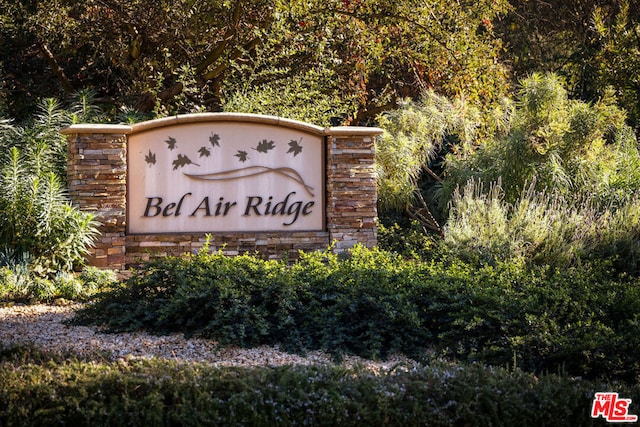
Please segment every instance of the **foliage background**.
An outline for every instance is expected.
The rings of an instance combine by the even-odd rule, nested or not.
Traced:
[[[462,4],[439,1],[423,3],[406,0],[390,3],[377,0],[286,1],[160,1],[156,2],[112,0],[100,1],[49,0],[42,2],[16,2],[3,0],[1,28],[3,81],[2,98],[12,117],[23,118],[29,113],[32,95],[63,98],[77,90],[90,88],[99,93],[100,99],[114,110],[128,105],[143,113],[168,114],[199,110],[218,111],[230,103],[229,108],[239,109],[235,94],[256,98],[263,111],[278,111],[278,104],[296,103],[296,96],[311,90],[331,106],[331,116],[340,122],[363,122],[394,106],[398,96],[412,96],[427,88],[436,88],[451,95],[464,91],[475,99],[486,101],[499,94],[506,77],[504,68],[495,60],[501,42],[490,32],[490,21],[506,9],[506,1],[486,1]],[[286,101],[266,95],[288,85],[299,86],[298,90],[285,91]],[[326,111],[316,117],[308,117],[322,125]]]

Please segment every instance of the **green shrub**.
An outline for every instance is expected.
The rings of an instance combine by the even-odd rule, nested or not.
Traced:
[[[335,352],[345,351],[363,356],[376,358],[399,352],[417,356],[423,347],[428,333],[424,331],[407,287],[417,275],[418,269],[414,264],[403,262],[400,256],[376,249],[369,250],[357,245],[343,259],[327,253],[321,255],[329,269],[325,272],[318,264],[318,254],[303,254],[299,262],[290,269],[294,283],[299,283],[299,292],[304,291],[303,307],[298,313],[301,319],[295,324],[306,326],[303,330],[311,331],[312,348],[320,348]],[[306,273],[312,267],[313,275]]]
[[[31,270],[29,264],[22,263],[17,265],[0,267],[0,302],[50,302],[60,298],[70,301],[86,301],[90,299],[98,292],[113,286],[116,281],[115,273],[111,271],[102,271],[92,267],[87,267],[79,274],[68,272],[59,272],[54,276],[43,276]]]
[[[57,293],[57,289],[55,285],[52,280],[37,276],[33,276],[28,291],[28,295],[31,300],[40,302],[43,301],[48,301],[52,300]]]
[[[31,273],[29,268],[30,256],[27,252],[21,254],[10,250],[0,251],[0,276],[2,291],[0,294],[3,300],[8,300],[16,298],[25,298],[29,293],[29,288],[31,284]]]
[[[406,206],[415,202],[419,179],[424,167],[428,168],[443,144],[446,135],[459,130],[473,133],[474,125],[471,120],[465,117],[469,106],[462,102],[454,103],[431,92],[427,92],[420,103],[406,101],[396,110],[381,115],[377,121],[384,132],[376,141],[376,164],[379,205],[384,210],[404,211]],[[471,139],[471,135],[467,135],[467,141]]]
[[[615,281],[610,278],[610,268],[605,265],[597,267],[584,265],[579,268],[556,271],[543,268],[527,269],[512,263],[473,269],[460,265],[437,270],[439,285],[430,284],[413,300],[424,311],[425,325],[439,339],[433,343],[450,357],[502,366],[514,365],[531,372],[565,372],[591,378],[604,377],[622,379],[634,383],[640,374],[637,356],[628,348],[638,342],[637,315],[640,311],[639,280]]]
[[[56,289],[60,296],[62,298],[66,300],[80,300],[84,294],[84,283],[73,274],[65,272],[62,272],[57,274],[54,281]]]
[[[231,258],[218,253],[200,253],[190,258],[170,258],[152,262],[126,282],[103,294],[78,313],[75,321],[82,324],[101,324],[116,332],[146,329],[156,333],[179,332],[213,339],[224,345],[231,344],[243,346],[278,345],[288,351],[302,352],[321,349],[340,357],[344,353],[377,359],[399,352],[422,361],[437,356],[500,366],[516,366],[530,372],[563,372],[592,378],[605,377],[634,381],[640,374],[640,359],[633,349],[640,335],[637,318],[640,311],[640,281],[632,277],[617,276],[610,263],[593,263],[562,269],[528,266],[522,261],[498,262],[481,266],[446,260],[418,263],[378,249],[372,250],[357,247],[347,254],[337,255],[330,252],[302,253],[297,261],[289,265],[281,261],[266,261],[247,255]]]
[[[114,362],[61,361],[58,357],[18,348],[1,350],[0,358],[0,424],[5,425],[171,425],[215,425],[236,426],[259,425],[351,425],[356,426],[389,425],[417,426],[508,425],[532,426],[549,425],[592,425],[596,422],[590,418],[591,403],[595,392],[614,389],[623,397],[638,401],[640,394],[638,386],[596,382],[549,374],[536,376],[518,371],[474,365],[436,363],[429,365],[400,364],[374,371],[362,367],[320,366],[286,366],[274,368],[228,368],[154,360]]]
[[[115,285],[118,281],[118,277],[115,271],[107,269],[103,269],[91,266],[85,266],[79,276],[79,280],[83,283],[83,287],[88,295],[103,290],[107,289]]]
[[[355,249],[348,258],[339,262],[336,255],[328,252],[317,254],[301,254],[300,260],[291,269],[282,261],[264,261],[251,256],[226,257],[220,253],[210,254],[200,253],[191,259],[171,258],[151,263],[124,286],[101,297],[79,316],[86,322],[104,322],[114,330],[131,330],[142,328],[163,332],[177,331],[215,339],[221,343],[248,346],[264,344],[279,344],[293,352],[319,348],[338,353],[345,351],[374,356],[397,351],[411,352],[418,338],[408,335],[403,341],[395,332],[398,327],[410,328],[417,322],[402,295],[397,292],[402,272],[397,270],[399,258],[380,252]]]
[[[66,199],[63,188],[54,174],[38,175],[27,171],[25,167],[29,160],[21,156],[19,150],[15,147],[10,150],[10,159],[1,169],[0,185],[6,190],[0,196],[0,246],[19,252],[29,252],[34,258],[32,262],[36,268],[49,272],[60,270],[71,270],[75,264],[83,262],[84,257],[97,234],[96,224],[92,215],[81,212],[72,207]]]
[[[478,265],[524,258],[528,264],[564,268],[581,262],[602,259],[613,261],[620,274],[638,274],[639,235],[638,198],[640,179],[640,153],[634,133],[624,124],[624,112],[615,107],[611,96],[605,96],[594,104],[570,100],[557,75],[534,75],[522,81],[507,134],[483,143],[479,149],[467,156],[448,156],[447,175],[440,192],[441,203],[449,203],[449,217],[444,228],[444,248],[450,255]]]
[[[9,298],[14,288],[14,281],[15,281],[13,273],[10,268],[6,267],[0,267],[0,301],[3,301]]]

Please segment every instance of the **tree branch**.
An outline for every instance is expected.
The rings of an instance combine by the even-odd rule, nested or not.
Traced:
[[[67,92],[73,92],[74,88],[69,81],[66,76],[63,69],[59,65],[54,56],[48,47],[45,42],[39,42],[39,46],[47,61],[49,65],[54,72],[58,77],[64,88]]]
[[[195,70],[197,74],[204,72],[204,70],[220,58],[228,45],[235,37],[242,10],[242,0],[237,0],[235,4],[231,22],[221,41],[212,52],[209,53],[204,60],[197,66]]]
[[[260,38],[255,38],[249,42],[244,45],[242,49],[234,49],[231,53],[228,63],[220,64],[215,68],[201,77],[205,80],[212,80],[216,78],[224,72],[230,66],[230,62],[235,60],[241,57],[244,52],[252,49],[256,47],[260,42]]]
[[[398,104],[396,101],[391,101],[387,103],[382,105],[381,105],[368,109],[360,110],[351,122],[360,123],[383,112],[396,108]]]
[[[424,171],[428,173],[432,178],[438,182],[442,183],[443,181],[443,179],[434,172],[428,167],[425,165],[422,166],[422,167]]]

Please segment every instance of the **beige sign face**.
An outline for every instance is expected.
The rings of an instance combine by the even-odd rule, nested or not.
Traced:
[[[311,231],[324,229],[324,154],[322,137],[295,129],[259,123],[214,122],[210,123],[190,123],[153,129],[129,136],[128,145],[128,233],[147,233],[290,231]]]

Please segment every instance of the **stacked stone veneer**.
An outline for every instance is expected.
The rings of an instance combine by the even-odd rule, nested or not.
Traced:
[[[95,244],[88,261],[90,265],[107,268],[122,269],[156,257],[197,252],[206,242],[206,233],[176,234],[144,234],[126,235],[127,136],[135,130],[131,126],[109,125],[75,125],[61,131],[67,135],[69,145],[68,170],[69,193],[74,205],[84,211],[93,213],[100,224],[101,236]],[[326,192],[325,196],[326,230],[309,232],[275,232],[211,233],[210,248],[232,255],[256,251],[266,258],[279,258],[285,253],[294,259],[300,251],[324,250],[332,244],[335,251],[342,251],[360,243],[368,247],[376,246],[377,198],[375,174],[375,138],[381,131],[376,128],[337,127],[321,130],[326,140]],[[241,120],[243,115],[235,115],[234,119]],[[214,120],[219,116],[210,115]]]

